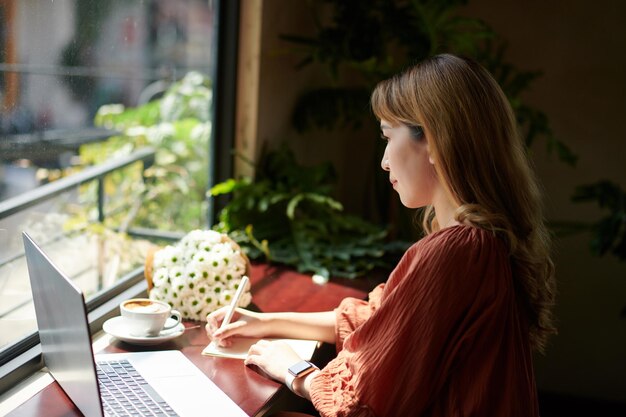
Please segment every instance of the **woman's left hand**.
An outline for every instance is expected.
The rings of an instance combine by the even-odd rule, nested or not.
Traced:
[[[247,357],[244,362],[245,365],[256,365],[271,378],[284,383],[288,368],[293,365],[302,360],[298,355],[286,342],[280,341],[271,341],[261,340],[250,347]]]

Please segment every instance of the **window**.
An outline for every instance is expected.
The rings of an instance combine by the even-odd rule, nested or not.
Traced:
[[[225,71],[216,64],[224,56],[218,52],[222,15],[218,0],[65,0],[43,1],[0,0],[0,229],[0,365],[8,360],[6,351],[36,329],[20,231],[28,230],[58,265],[80,285],[89,300],[106,297],[124,277],[139,279],[148,237],[166,238],[193,227],[205,227],[211,214],[204,192],[216,177],[227,175],[224,167],[213,167],[215,149],[231,149],[228,139],[215,145],[216,131],[229,131],[218,122],[229,118],[227,107],[216,104],[228,91],[223,85],[217,88],[217,73]],[[78,183],[15,212],[4,211],[19,199],[29,199],[43,184],[68,181],[104,163],[114,167],[109,172]],[[231,21],[237,2],[227,3]],[[145,145],[154,148],[153,158],[143,151]],[[234,36],[232,30],[223,36]]]

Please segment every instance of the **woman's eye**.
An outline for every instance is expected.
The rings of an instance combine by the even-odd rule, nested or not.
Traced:
[[[385,135],[381,133],[380,138],[381,136],[381,139],[385,141],[389,141],[389,138],[385,136]]]
[[[414,139],[419,139],[417,140],[424,138],[424,131],[422,126],[416,125],[414,126],[409,126],[409,130],[411,135]]]

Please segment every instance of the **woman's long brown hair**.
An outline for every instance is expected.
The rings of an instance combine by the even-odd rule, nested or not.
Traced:
[[[550,255],[550,237],[544,222],[539,188],[525,151],[510,104],[496,81],[483,67],[471,60],[447,54],[432,57],[379,84],[373,93],[371,103],[376,116],[389,122],[423,126],[437,173],[450,194],[459,207],[455,215],[457,221],[492,231],[503,238],[509,248],[517,297],[528,316],[531,342],[534,348],[543,352],[549,335],[555,332],[552,313],[556,289],[553,264]],[[426,207],[423,224],[427,234],[439,229],[439,225],[432,207]]]

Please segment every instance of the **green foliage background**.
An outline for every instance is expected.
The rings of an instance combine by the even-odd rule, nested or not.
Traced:
[[[376,267],[390,267],[389,256],[399,255],[407,246],[401,242],[388,243],[385,239],[387,234],[385,229],[345,213],[341,204],[330,196],[336,179],[333,167],[329,163],[311,167],[299,165],[290,149],[284,147],[276,151],[266,153],[257,165],[255,179],[229,180],[212,188],[211,195],[232,194],[232,200],[220,214],[220,222],[213,228],[228,233],[247,250],[248,255],[253,259],[265,258],[271,261],[294,266],[301,272],[308,272],[320,275],[327,279],[331,276],[353,278],[363,275]]]
[[[208,147],[211,130],[210,112],[212,97],[210,80],[200,73],[190,72],[181,80],[170,87],[161,98],[134,108],[126,108],[116,104],[101,106],[95,118],[95,124],[120,132],[106,141],[85,145],[80,150],[81,160],[87,164],[97,164],[115,156],[126,155],[141,147],[150,146],[156,148],[156,160],[154,165],[145,171],[143,181],[138,170],[123,170],[107,177],[106,194],[113,207],[107,211],[115,213],[119,206],[123,224],[162,230],[183,231],[206,227],[206,190],[208,186]]]

